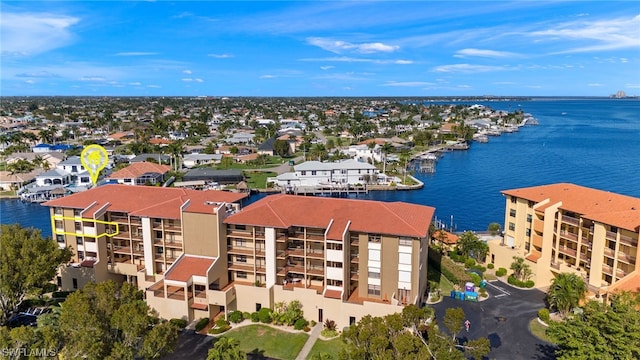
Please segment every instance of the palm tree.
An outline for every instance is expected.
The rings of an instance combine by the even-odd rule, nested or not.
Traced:
[[[548,301],[551,307],[556,308],[563,316],[579,305],[580,301],[584,299],[587,290],[587,286],[583,279],[574,273],[559,273],[553,280],[547,294]]]
[[[513,256],[514,261],[509,268],[514,271],[514,276],[516,279],[524,281],[531,276],[530,266],[524,262],[525,260],[524,258]]]
[[[382,145],[381,150],[381,151],[383,155],[383,173],[386,174],[386,168],[387,158],[387,154],[393,150],[393,146],[388,142],[386,142]]]

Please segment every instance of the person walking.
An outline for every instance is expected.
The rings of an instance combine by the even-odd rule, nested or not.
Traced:
[[[468,319],[464,322],[466,330],[468,333],[469,331],[470,325],[470,321]]]

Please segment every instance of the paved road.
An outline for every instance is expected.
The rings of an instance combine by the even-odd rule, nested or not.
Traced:
[[[180,335],[178,342],[178,346],[173,353],[162,358],[164,360],[203,360],[207,358],[208,351],[212,344],[214,337],[198,334],[191,330],[185,330]],[[247,359],[250,360],[278,360],[272,358],[266,357],[259,354],[248,354]]]
[[[296,164],[297,164],[302,161],[303,158],[304,157],[300,156],[292,159],[285,159],[285,161],[280,165],[276,167],[267,168],[253,169],[248,169],[245,171],[256,171],[275,172],[278,174],[282,174],[290,171],[292,167],[288,164],[290,160],[294,160]]]
[[[463,330],[458,336],[464,341],[481,337],[487,337],[490,341],[492,350],[488,358],[495,359],[554,359],[554,346],[533,336],[528,329],[529,321],[537,317],[537,311],[544,306],[544,293],[538,290],[521,290],[499,281],[488,283],[487,291],[490,295],[489,299],[477,303],[457,300],[446,297],[440,303],[433,305],[436,312],[437,319],[443,319],[446,308],[458,307],[462,308],[471,324],[469,333]]]

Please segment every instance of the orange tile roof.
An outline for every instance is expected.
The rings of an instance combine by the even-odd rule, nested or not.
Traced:
[[[324,297],[326,298],[341,299],[341,291],[335,290],[325,290]]]
[[[215,208],[212,203],[227,202],[225,203],[237,202],[246,197],[247,194],[213,190],[201,191],[188,189],[142,186],[118,185],[117,184],[100,186],[87,191],[77,193],[43,203],[44,206],[83,209],[91,208],[91,211],[87,211],[84,216],[90,217],[106,205],[106,211],[112,211],[125,212],[135,216],[180,219],[180,207],[188,201],[190,202],[183,211],[197,213],[213,213]]]
[[[346,225],[346,220],[351,221],[350,230],[353,231],[415,237],[426,237],[435,209],[427,206],[396,202],[389,203],[377,201],[312,197],[279,194],[268,196],[250,205],[240,212],[225,219],[225,223],[285,228],[292,226],[298,226],[320,228],[326,228],[332,219],[338,223]]]
[[[163,165],[150,162],[142,161],[144,162],[133,163],[126,167],[111,174],[108,178],[111,179],[121,179],[130,178],[134,179],[139,177],[146,173],[150,172],[164,174],[171,170],[171,167],[167,165]]]
[[[526,259],[535,263],[540,259],[542,253],[535,251],[533,252],[527,256],[526,255]]]
[[[185,255],[172,265],[165,275],[165,280],[171,280],[175,281],[186,282],[193,276],[206,276],[209,269],[215,262],[217,258],[207,257],[201,257]]]
[[[190,305],[191,308],[201,310],[207,310],[208,306],[207,304],[199,303],[195,303],[195,302]]]
[[[636,293],[640,293],[640,272],[632,273],[626,277],[615,283],[610,287],[610,290],[628,291]]]
[[[440,233],[444,233],[446,236],[443,242],[449,245],[456,244],[459,238],[458,236],[452,233],[448,232],[444,230],[436,230],[432,235],[432,239],[434,239],[440,241]]]
[[[640,228],[640,198],[633,197],[567,183],[554,184],[501,191],[504,194],[538,202],[549,199],[550,203],[546,206],[562,202],[561,209],[577,213],[586,218],[625,229],[636,231]]]
[[[172,140],[156,138],[154,138],[148,140],[148,143],[158,145],[165,145],[172,144],[173,142]]]

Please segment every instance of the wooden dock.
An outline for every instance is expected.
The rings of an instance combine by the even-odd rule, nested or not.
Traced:
[[[327,196],[334,197],[346,197],[351,194],[368,194],[368,189],[366,185],[332,184],[321,184],[323,185],[309,186],[298,186],[290,190],[292,194],[299,195]]]

